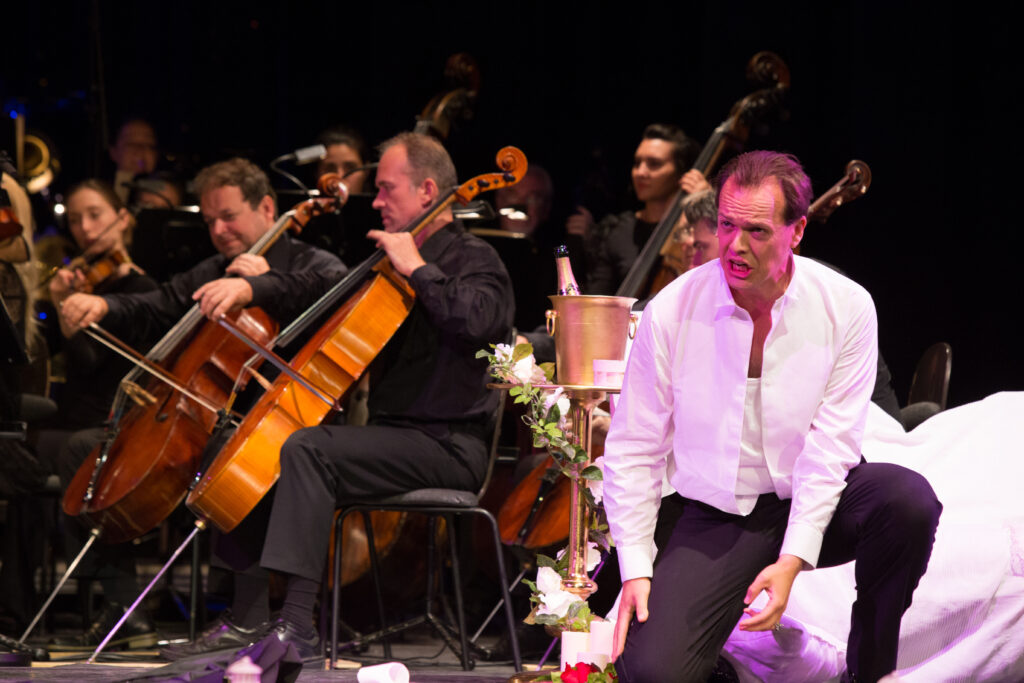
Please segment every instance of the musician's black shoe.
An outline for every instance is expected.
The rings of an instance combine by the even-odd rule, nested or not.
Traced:
[[[94,622],[85,632],[77,636],[56,637],[47,648],[52,651],[71,651],[94,650],[102,641],[125,613],[126,608],[116,603],[107,603]],[[129,617],[106,646],[104,650],[125,649],[136,649],[154,646],[159,641],[159,636],[153,623],[147,614],[140,609],[136,609]]]
[[[161,657],[171,661],[224,649],[239,649],[249,646],[262,638],[268,632],[269,624],[262,624],[253,628],[245,628],[233,622],[229,611],[225,611],[209,626],[199,635],[196,641],[179,644],[173,644],[160,649]]]
[[[323,649],[319,636],[315,629],[310,625],[308,634],[303,634],[291,623],[279,618],[269,624],[274,634],[285,644],[291,643],[304,663],[322,662],[324,658]]]

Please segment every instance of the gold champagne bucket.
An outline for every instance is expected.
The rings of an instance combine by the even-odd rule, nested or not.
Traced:
[[[627,334],[631,339],[635,333],[637,317],[630,312],[636,298],[611,296],[575,295],[566,296],[552,295],[550,299],[554,308],[546,313],[548,334],[555,336],[556,356],[556,379],[559,384],[568,385],[594,386],[593,360],[625,360]]]

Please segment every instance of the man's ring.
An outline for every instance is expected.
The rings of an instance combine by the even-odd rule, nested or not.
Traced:
[[[772,626],[771,630],[775,632],[779,631],[782,629],[781,622],[778,622]]]

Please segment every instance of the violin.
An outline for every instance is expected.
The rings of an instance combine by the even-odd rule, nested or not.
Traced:
[[[754,55],[747,65],[747,77],[753,84],[764,86],[734,104],[727,119],[715,129],[692,167],[707,176],[717,168],[727,150],[740,151],[748,140],[751,124],[767,112],[777,110],[784,94],[788,91],[790,81],[788,68],[779,56],[764,50]],[[683,190],[679,190],[617,290],[615,295],[643,299],[652,296],[681,273],[661,256],[677,246],[673,243],[673,234],[682,214],[682,203],[688,194]]]
[[[133,263],[127,253],[121,248],[114,248],[104,254],[87,257],[83,255],[75,258],[65,267],[79,274],[82,278],[75,287],[76,291],[86,293],[91,293],[98,287],[119,272],[120,265]]]
[[[3,205],[0,209],[0,242],[17,236],[21,234],[23,229],[22,226],[15,215],[11,207]]]
[[[135,369],[122,382],[122,389],[112,410],[114,416],[106,440],[82,463],[64,494],[63,509],[68,515],[81,516],[94,528],[101,529],[102,539],[109,543],[125,542],[144,534],[165,519],[184,498],[195,475],[203,449],[215,429],[239,418],[228,410],[238,390],[245,385],[252,362],[250,348],[216,324],[205,320],[195,304],[165,337],[146,356],[152,363],[174,358],[165,374],[174,379],[174,386],[160,378],[144,387],[138,383],[141,370]],[[339,210],[342,198],[311,198],[284,214],[248,252],[252,254],[264,254],[286,230],[299,231],[313,216],[328,210]],[[234,314],[235,324],[267,344],[277,333],[277,325],[259,308],[250,308]],[[136,405],[127,408],[129,397]]]

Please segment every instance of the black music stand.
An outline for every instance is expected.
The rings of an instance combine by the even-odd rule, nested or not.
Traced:
[[[200,212],[181,209],[145,208],[137,214],[130,253],[132,260],[157,282],[165,282],[173,275],[187,270],[204,259],[217,253],[210,239],[206,224]]]

